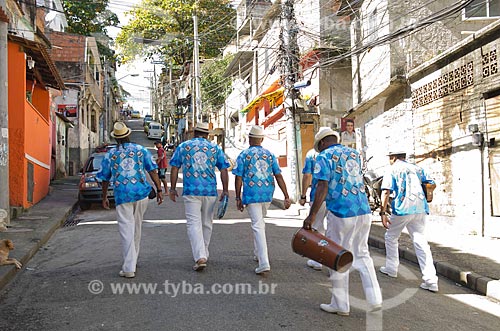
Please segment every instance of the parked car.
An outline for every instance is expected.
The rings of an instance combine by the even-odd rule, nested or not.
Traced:
[[[160,123],[154,122],[150,122],[147,134],[147,138],[150,139],[161,139],[164,133],[163,127]]]
[[[102,162],[108,149],[116,145],[103,145],[105,146],[98,147],[95,152],[90,155],[81,171],[81,176],[79,186],[78,202],[81,210],[86,210],[90,208],[92,203],[102,203],[102,182],[96,178],[96,174],[100,170]],[[110,203],[114,203],[113,186],[111,181],[108,190],[108,198]]]
[[[131,118],[141,118],[141,115],[140,111],[136,110],[132,110],[131,114]]]
[[[153,121],[153,116],[148,114],[144,116],[143,125],[145,134],[146,132],[147,134],[149,127],[149,123]]]

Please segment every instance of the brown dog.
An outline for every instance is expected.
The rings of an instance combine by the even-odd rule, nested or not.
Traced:
[[[5,265],[14,264],[19,270],[22,266],[22,264],[17,260],[13,258],[8,258],[9,252],[14,249],[14,245],[12,241],[8,239],[3,239],[5,240],[0,240],[0,265]]]

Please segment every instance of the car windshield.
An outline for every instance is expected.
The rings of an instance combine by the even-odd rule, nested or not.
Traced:
[[[158,125],[150,125],[150,128],[153,129],[160,129],[160,126]]]
[[[95,154],[88,163],[86,168],[85,171],[86,172],[95,172],[101,169],[101,164],[104,158],[104,154]]]

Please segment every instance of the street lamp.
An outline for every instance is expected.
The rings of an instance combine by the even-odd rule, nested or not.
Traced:
[[[119,81],[129,76],[136,77],[140,75],[137,73],[130,73],[128,74],[127,74],[124,76],[120,78],[116,79],[116,81]]]

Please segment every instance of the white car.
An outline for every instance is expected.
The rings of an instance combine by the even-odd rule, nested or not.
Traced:
[[[147,138],[150,139],[161,139],[164,133],[163,127],[160,123],[154,122],[150,122],[149,124],[149,128],[147,134]]]

